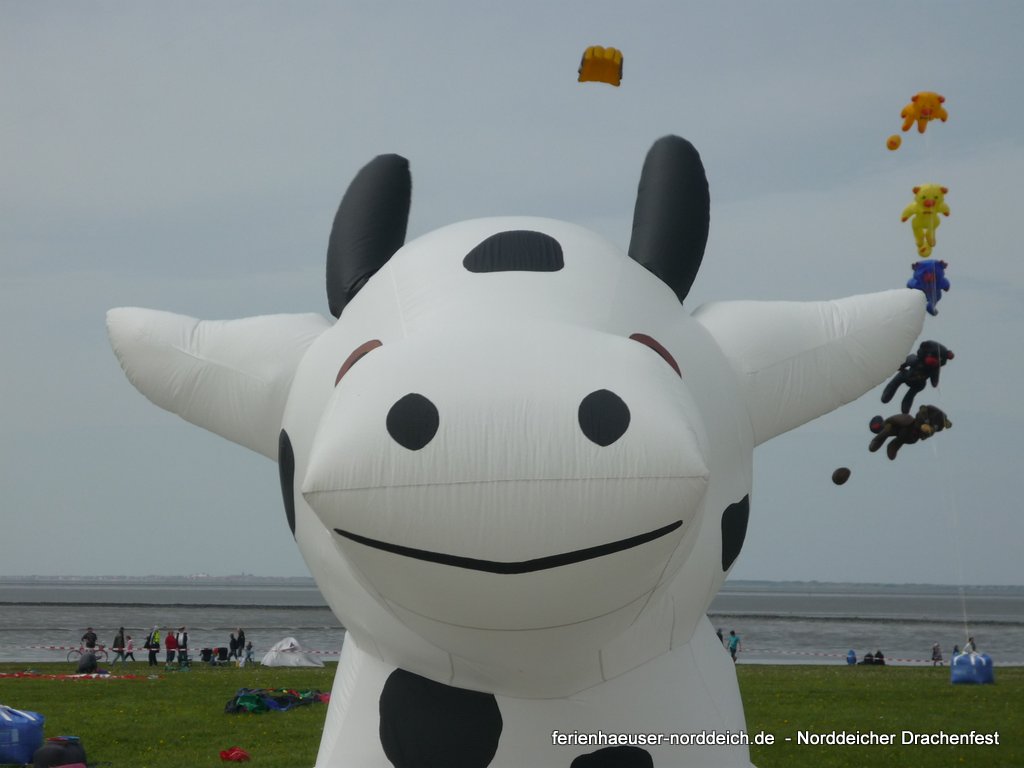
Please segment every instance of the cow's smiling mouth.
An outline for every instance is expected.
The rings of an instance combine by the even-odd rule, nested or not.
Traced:
[[[418,549],[377,540],[337,528],[333,529],[338,535],[360,544],[407,557],[445,565],[498,574],[523,574],[576,563],[630,549],[665,536],[682,526],[682,521],[678,520],[663,527],[618,541],[555,555],[515,562],[492,561]]]

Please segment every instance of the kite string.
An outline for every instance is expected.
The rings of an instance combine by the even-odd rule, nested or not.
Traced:
[[[941,477],[947,478],[948,491],[946,495],[949,501],[948,505],[948,518],[952,524],[952,534],[955,564],[956,568],[957,584],[965,640],[971,636],[966,598],[964,568],[960,535],[960,524],[959,507],[955,482],[949,482],[950,474],[943,457],[940,453],[937,444],[932,442],[932,451],[935,462],[939,467]],[[936,385],[937,400],[944,405],[940,387]]]
[[[960,538],[960,529],[959,508],[955,483],[949,483],[948,501],[947,526],[951,525],[956,569],[956,583],[958,592],[965,639],[971,637],[967,606],[963,560]],[[926,131],[924,135],[924,152],[925,166],[929,173],[934,174],[936,167],[935,154],[932,150],[931,135]],[[937,444],[932,443],[932,451],[936,465],[943,464]],[[948,467],[941,466],[941,477],[949,477]],[[941,390],[936,384],[937,399],[942,403]],[[930,181],[925,183],[942,183]]]
[[[960,533],[961,533],[959,509],[955,483],[950,482],[947,497],[949,501],[948,505],[952,528],[958,592],[965,640],[971,636],[967,606],[963,558]],[[933,150],[930,132],[924,132],[924,153],[929,170],[933,175],[936,167],[936,154]],[[949,470],[940,457],[940,453],[937,445],[933,442],[932,447],[933,456],[937,464],[941,464],[942,477],[950,478]],[[941,388],[937,382],[935,386],[937,398],[944,406]],[[928,183],[937,183],[942,184],[938,180]],[[938,211],[935,218],[939,218]]]
[[[958,592],[960,601],[961,614],[965,638],[970,637],[971,633],[969,624],[965,586],[965,581],[962,550],[960,539],[960,526],[959,513],[956,495],[955,483],[950,483],[949,494],[950,502],[949,506],[952,523]],[[939,453],[938,448],[933,445],[933,454],[938,462]],[[948,477],[944,469],[943,476]]]

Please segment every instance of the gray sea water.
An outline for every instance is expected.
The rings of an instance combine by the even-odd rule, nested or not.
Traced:
[[[969,636],[974,636],[979,651],[991,655],[995,665],[1024,666],[1024,587],[959,587],[930,585],[880,585],[789,582],[728,582],[716,598],[709,612],[712,623],[727,633],[734,628],[742,638],[744,650],[740,661],[771,663],[844,663],[848,651],[853,649],[859,659],[867,652],[883,651],[890,664],[930,664],[932,644],[938,642],[947,664],[955,644],[962,647]]]
[[[938,641],[948,662],[954,643],[961,645],[973,634],[980,650],[992,655],[995,665],[1024,665],[1024,587],[948,587],[929,585],[880,585],[777,582],[727,582],[709,610],[712,623],[725,631],[735,630],[742,638],[741,663],[843,663],[850,648],[860,655],[881,649],[892,664],[930,664],[931,645]],[[109,644],[121,625],[139,647],[151,626],[188,628],[193,657],[201,648],[227,645],[230,633],[241,627],[253,644],[257,660],[276,641],[290,635],[325,659],[338,658],[345,633],[310,579],[239,579],[186,578],[172,579],[0,579],[0,661],[29,662],[64,660],[70,647],[77,647],[86,627],[93,627],[104,644]],[[136,658],[145,663],[145,652],[136,652]]]

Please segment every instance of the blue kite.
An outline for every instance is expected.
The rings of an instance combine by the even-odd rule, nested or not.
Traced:
[[[949,266],[946,261],[932,259],[926,259],[911,264],[914,271],[912,278],[907,282],[907,288],[922,290],[927,298],[927,312],[934,316],[938,314],[935,306],[941,298],[942,292],[950,290],[950,284],[945,275],[945,269]]]

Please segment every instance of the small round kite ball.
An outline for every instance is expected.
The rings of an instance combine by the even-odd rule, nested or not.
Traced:
[[[871,432],[878,434],[883,429],[885,422],[882,416],[876,415],[870,420],[869,424],[869,428]]]
[[[893,134],[889,137],[886,142],[887,148],[892,151],[897,150],[901,145],[901,136]]]
[[[845,467],[840,467],[835,470],[832,475],[832,480],[835,485],[842,485],[847,481],[851,475],[851,470]]]

